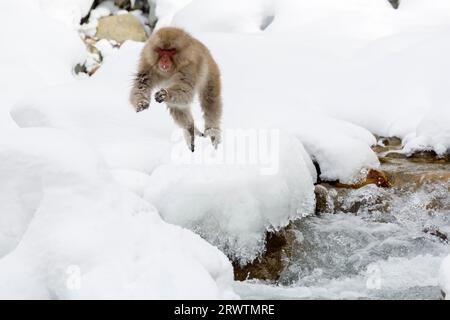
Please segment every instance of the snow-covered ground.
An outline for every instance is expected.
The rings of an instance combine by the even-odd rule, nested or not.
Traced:
[[[200,139],[195,154],[189,153],[163,105],[152,102],[149,110],[136,114],[128,103],[128,94],[142,44],[128,41],[118,50],[109,49],[102,67],[90,78],[73,75],[74,66],[88,58],[77,31],[77,23],[93,1],[42,1],[21,0],[2,4],[0,41],[9,47],[0,54],[0,297],[71,298],[236,298],[232,288],[232,266],[223,253],[242,262],[252,260],[263,251],[265,231],[283,227],[291,220],[310,215],[314,209],[314,184],[317,179],[313,161],[320,165],[321,179],[352,183],[363,177],[368,168],[379,167],[378,159],[369,147],[377,142],[373,134],[402,137],[406,153],[422,150],[433,150],[440,154],[448,153],[450,147],[449,64],[450,4],[445,0],[404,0],[399,10],[393,10],[387,1],[359,0],[281,0],[226,1],[222,0],[157,1],[158,27],[169,24],[184,27],[208,45],[221,68],[224,94],[224,141],[217,152]],[[442,279],[448,279],[449,269],[443,264]],[[194,109],[198,120],[200,115],[196,102]]]

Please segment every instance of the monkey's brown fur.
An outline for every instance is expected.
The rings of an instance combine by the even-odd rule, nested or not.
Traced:
[[[154,87],[159,86],[165,88],[155,93],[155,99],[159,102],[166,102],[175,123],[184,129],[185,137],[192,151],[194,151],[194,135],[209,136],[213,145],[217,147],[221,140],[221,131],[220,126],[222,110],[220,72],[218,67],[207,47],[184,31],[177,28],[168,27],[159,29],[156,33],[152,35],[145,45],[142,51],[137,74],[134,81],[130,96],[131,103],[138,112],[149,107],[149,97]],[[200,132],[195,126],[190,107],[196,93],[198,93],[205,124],[204,134]],[[158,64],[160,58],[157,49],[176,49],[176,54],[171,58],[172,68],[168,71],[161,70]]]

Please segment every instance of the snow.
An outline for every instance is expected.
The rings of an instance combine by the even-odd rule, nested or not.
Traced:
[[[272,91],[281,105],[286,102],[301,104],[302,117],[310,109],[319,110],[327,115],[357,124],[379,135],[404,138],[414,136],[416,140],[407,145],[406,152],[418,150],[434,150],[440,154],[447,152],[448,146],[448,116],[439,119],[438,132],[427,133],[424,122],[434,114],[441,114],[448,110],[445,84],[449,82],[447,57],[450,49],[447,41],[450,18],[450,6],[447,0],[437,0],[432,2],[413,0],[402,1],[401,9],[393,10],[387,1],[357,0],[279,1],[250,1],[243,6],[231,5],[236,11],[232,14],[223,9],[224,2],[195,0],[175,14],[172,23],[199,35],[206,31],[226,32],[217,40],[217,32],[204,37],[212,48],[221,63],[225,60],[226,68],[222,68],[225,81],[237,79],[228,75],[229,70],[240,72],[238,85],[249,83],[250,89],[256,91],[260,82],[260,67],[264,66],[264,73],[284,81],[271,82]],[[263,32],[259,26],[266,17],[273,17],[273,21]],[[277,63],[266,64],[278,56],[281,64],[288,63],[288,73]],[[211,15],[200,14],[200,7],[208,9]],[[222,48],[239,48],[236,53]],[[237,66],[231,69],[226,60]],[[247,71],[244,76],[241,71],[243,67]],[[367,159],[366,164],[374,164]],[[280,96],[281,91],[286,99]]]
[[[435,86],[432,106],[430,110],[421,120],[418,125],[415,133],[412,133],[404,139],[404,152],[408,154],[412,153],[416,151],[431,150],[435,151],[440,156],[450,153],[450,106],[449,108],[450,95],[448,89],[449,80],[446,77],[446,72],[450,71],[450,66],[447,60],[442,61],[444,62],[436,66],[436,74],[438,78]],[[450,47],[447,47],[445,52],[450,52]]]
[[[440,285],[445,295],[446,300],[450,300],[450,255],[449,255],[442,261],[439,273],[440,277],[439,279]]]
[[[200,34],[199,36],[207,43],[221,66],[224,85],[226,107],[224,111],[224,121],[227,127],[253,129],[282,128],[300,139],[311,157],[319,163],[321,171],[321,179],[340,180],[346,183],[356,182],[361,176],[361,172],[368,168],[378,167],[379,163],[370,146],[375,144],[375,138],[368,130],[348,122],[330,117],[314,104],[310,103],[312,90],[317,90],[318,82],[323,82],[318,73],[319,58],[311,50],[300,43],[293,43],[287,39],[269,36],[237,35],[221,35],[220,39],[213,34]],[[276,64],[267,64],[276,55],[280,47],[286,48],[285,57],[293,61],[290,67],[293,72],[286,72]],[[270,81],[270,86],[267,85],[268,79],[260,76],[262,66],[264,66],[264,73],[269,74],[272,79],[283,79],[283,81]],[[295,59],[294,54],[301,51],[305,52],[302,60]],[[231,47],[241,48],[240,53],[224,50]],[[251,57],[251,52],[260,52],[257,56]],[[324,97],[323,93],[318,93],[317,99]],[[271,41],[272,45],[268,47],[266,41]]]
[[[55,20],[46,18],[40,11],[38,2],[26,0],[12,3],[6,3],[2,5],[1,19],[2,31],[0,35],[0,41],[8,46],[8,50],[3,50],[0,56],[0,62],[2,73],[0,80],[0,95],[1,99],[0,112],[0,127],[15,127],[8,114],[9,109],[15,98],[25,96],[44,87],[54,85],[72,80],[72,70],[75,64],[85,61],[86,55],[84,46],[78,35],[65,27]],[[35,36],[30,36],[30,26],[31,24]]]
[[[284,227],[290,220],[311,214],[314,210],[313,182],[316,178],[312,162],[299,140],[288,134],[261,129],[247,131],[229,130],[218,153],[213,152],[208,141],[199,141],[195,155],[198,159],[186,158],[191,155],[182,140],[178,139],[172,123],[166,110],[154,102],[147,112],[136,114],[128,104],[128,91],[121,88],[128,87],[142,46],[140,43],[128,42],[122,46],[119,52],[108,57],[102,67],[93,78],[58,87],[58,92],[43,90],[35,96],[19,101],[11,111],[12,117],[20,127],[48,127],[62,129],[84,138],[100,153],[118,181],[139,195],[145,194],[145,198],[156,206],[165,220],[199,232],[212,243],[223,249],[227,254],[243,261],[251,261],[264,250],[265,230]],[[250,148],[249,157],[256,155],[256,165],[244,156],[241,160],[240,148]],[[256,144],[245,140],[250,133],[258,139]],[[215,181],[216,187],[210,189],[210,181]],[[240,192],[234,193],[237,188]]]
[[[191,165],[171,164],[159,166],[151,175],[145,197],[158,208],[164,220],[193,230],[232,257],[244,264],[257,258],[265,249],[265,231],[276,229],[287,225],[290,220],[312,214],[315,208],[314,188],[309,169],[305,163],[303,147],[297,139],[288,136],[280,135],[279,146],[273,152],[277,152],[276,159],[278,163],[265,175],[261,168],[229,163],[214,162],[207,165]],[[231,136],[226,134],[223,145],[235,144]],[[225,146],[223,153],[227,156],[231,153]]]
[[[0,142],[0,175],[2,182],[0,211],[2,215],[0,239],[9,238],[9,242],[2,241],[2,258],[0,262],[0,298],[65,299],[71,298],[84,299],[124,299],[137,298],[141,299],[234,298],[234,294],[230,288],[232,277],[232,268],[227,258],[219,251],[189,231],[163,222],[154,207],[114,183],[101,157],[83,141],[57,129],[34,128],[17,130],[9,135],[14,138]]]

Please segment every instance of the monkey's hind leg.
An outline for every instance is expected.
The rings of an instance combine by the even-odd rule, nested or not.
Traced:
[[[222,113],[222,106],[220,94],[220,80],[217,79],[209,81],[200,96],[201,100],[200,99],[205,125],[204,135],[209,136],[214,147],[216,150],[221,141],[221,130],[220,126]]]
[[[189,108],[183,109],[178,108],[169,106],[170,113],[174,121],[177,125],[183,129],[184,133],[184,137],[188,146],[193,153],[195,149],[195,135],[204,136],[195,126],[193,118],[191,112]]]

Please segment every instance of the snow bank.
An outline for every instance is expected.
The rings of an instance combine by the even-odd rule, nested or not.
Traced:
[[[28,0],[3,3],[0,15],[1,26],[0,41],[8,46],[8,50],[2,50],[0,57],[1,72],[0,77],[0,127],[15,127],[8,114],[10,108],[16,100],[42,88],[73,80],[72,69],[78,63],[83,62],[86,56],[86,51],[82,42],[77,34],[67,29],[58,21],[47,18],[40,9],[39,2]]]
[[[393,10],[387,1],[358,0],[278,1],[251,1],[245,5],[238,5],[230,2],[194,0],[176,13],[172,23],[190,30],[208,41],[219,61],[224,75],[224,82],[228,79],[238,83],[229,84],[226,89],[244,84],[246,96],[264,86],[264,100],[269,100],[269,87],[278,99],[270,104],[285,104],[286,99],[304,113],[309,109],[318,110],[332,117],[346,120],[359,125],[379,135],[404,138],[405,152],[420,150],[433,150],[440,154],[446,153],[449,122],[445,113],[449,97],[439,99],[447,90],[439,84],[449,82],[447,57],[450,50],[448,44],[450,17],[450,3],[444,0],[430,1],[404,0],[398,10]],[[243,89],[237,88],[232,96],[247,100],[243,95]],[[211,31],[234,33],[226,34],[214,34],[203,36],[202,32]],[[262,33],[262,21],[272,21]],[[428,128],[437,123],[432,132]],[[245,36],[241,33],[253,33]]]
[[[137,115],[128,103],[128,94],[142,44],[127,42],[118,50],[109,50],[103,66],[90,79],[74,78],[71,73],[73,66],[86,58],[86,52],[78,35],[55,20],[45,18],[41,10],[71,26],[85,13],[91,1],[24,1],[3,4],[0,20],[4,26],[14,25],[16,29],[0,34],[0,40],[12,47],[1,54],[0,99],[0,182],[0,251],[0,297],[74,298],[209,298],[230,297],[231,267],[225,256],[189,231],[164,223],[148,200],[152,202],[165,220],[192,229],[231,256],[243,262],[250,261],[263,251],[265,231],[285,226],[288,221],[311,213],[314,205],[313,185],[316,175],[311,159],[319,164],[322,179],[353,183],[369,168],[379,165],[370,147],[376,141],[371,133],[404,138],[404,151],[434,150],[441,155],[449,151],[448,93],[449,19],[448,2],[403,1],[399,10],[393,10],[386,1],[352,0],[283,1],[256,0],[243,4],[236,1],[157,1],[158,27],[172,23],[185,27],[209,46],[222,71],[224,99],[224,142],[219,151],[213,153],[207,140],[199,140],[195,154],[191,155],[173,132],[175,128],[164,106],[151,101],[150,109]],[[268,135],[272,153],[262,152],[264,163],[221,163],[230,154],[226,147],[236,132]],[[196,120],[200,118],[197,100],[194,107]],[[26,28],[16,21],[27,21]]]
[[[301,144],[297,139],[282,134],[273,142],[271,153],[276,153],[276,164],[271,172],[266,172],[257,166],[241,165],[237,163],[221,163],[214,161],[208,164],[173,164],[163,165],[157,168],[150,177],[145,197],[158,208],[165,221],[186,227],[198,233],[232,257],[242,263],[250,262],[265,250],[265,232],[285,226],[292,220],[309,215],[314,212],[315,205],[313,181],[306,161],[312,161],[303,158],[305,153]],[[236,144],[231,135],[225,135],[222,152],[226,158],[232,152],[227,146]],[[183,145],[183,151],[187,148]]]
[[[193,0],[153,0],[156,5],[155,15],[158,19],[156,29],[166,26],[171,24],[174,16],[176,13],[190,3]]]
[[[14,248],[20,238],[18,247],[0,260],[0,298],[39,299],[133,299],[211,299],[236,297],[230,288],[233,276],[231,264],[222,253],[189,231],[164,223],[151,205],[118,186],[113,180],[100,156],[82,141],[55,129],[21,129],[11,133],[12,139],[0,142],[1,213],[0,236],[3,255]],[[12,239],[5,248],[4,237]]]
[[[170,154],[170,136],[173,126],[165,108],[160,105],[153,104],[151,112],[137,114],[129,104],[128,97],[131,81],[139,52],[142,44],[128,42],[122,46],[119,54],[108,56],[102,68],[96,73],[95,77],[60,86],[42,90],[37,94],[24,99],[16,104],[11,114],[20,127],[49,127],[63,129],[83,137],[98,149],[111,169],[138,170],[145,173],[150,173],[158,164],[166,162],[165,158]]]

